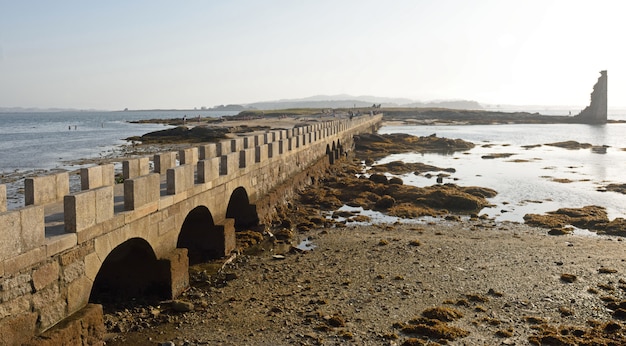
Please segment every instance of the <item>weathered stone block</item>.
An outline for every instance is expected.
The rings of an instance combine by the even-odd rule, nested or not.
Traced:
[[[72,263],[85,257],[86,255],[95,251],[95,246],[93,241],[89,242],[83,244],[78,247],[71,250],[65,253],[60,256],[60,263],[62,266],[66,266]]]
[[[0,213],[0,261],[18,255],[21,250],[21,215],[19,211],[11,211],[3,213]]]
[[[21,251],[27,251],[39,246],[43,245],[45,236],[44,206],[29,206],[20,209],[21,237]]]
[[[179,160],[181,165],[195,165],[198,161],[198,148],[192,147],[194,148],[189,148],[183,149],[179,151]]]
[[[20,274],[13,277],[6,278],[0,285],[0,302],[4,303],[29,294],[32,293],[32,288],[29,282],[32,280],[32,276],[28,274]],[[0,319],[4,317],[0,315]]]
[[[76,280],[72,281],[68,286],[67,297],[67,309],[70,314],[75,312],[86,306],[88,302],[93,282],[85,276],[81,276]]]
[[[189,281],[188,254],[186,248],[176,248],[170,252],[167,256],[159,261],[160,266],[164,272],[163,276],[169,278],[170,298],[173,299],[180,295],[185,289],[189,287]]]
[[[22,295],[18,297],[1,303],[0,304],[0,321],[5,318],[12,316],[16,316],[28,311],[31,311],[31,295]]]
[[[84,257],[85,275],[88,278],[92,281],[94,281],[102,265],[102,262],[96,253],[94,252],[89,254]]]
[[[94,240],[94,249],[101,261],[105,262],[104,261],[113,249],[122,243],[127,239],[128,230],[131,226],[124,226],[123,228],[117,229],[103,235],[99,237]]]
[[[100,223],[108,220],[114,217],[114,188],[111,184],[94,190],[95,194],[95,222]]]
[[[76,238],[78,244],[81,244],[98,236],[109,230],[118,228],[124,225],[125,219],[124,214],[114,214],[112,218],[103,221],[93,226],[80,231],[76,232],[77,240]]]
[[[92,190],[85,190],[72,195],[65,196],[64,201],[64,218],[65,230],[68,232],[77,232],[92,226],[96,224],[96,193]]]
[[[51,327],[66,317],[66,312],[67,304],[65,300],[54,300],[56,301],[51,301],[46,305],[41,308],[40,313],[38,330],[42,331],[47,329]]]
[[[224,220],[223,225],[224,252],[224,256],[228,255],[235,250],[236,246],[235,223],[234,219],[229,218]]]
[[[208,143],[210,144],[205,144],[198,147],[199,153],[199,160],[205,160],[219,156],[217,152],[217,144],[215,143]]]
[[[73,263],[62,268],[62,279],[64,283],[69,283],[74,281],[78,279],[84,275],[85,271],[85,265],[84,261],[74,261]]]
[[[158,223],[158,232],[159,236],[160,236],[169,232],[177,229],[176,226],[176,220],[175,216],[171,216],[167,218]]]
[[[36,323],[38,316],[38,314],[34,312],[24,312],[28,310],[22,310],[17,314],[9,317],[0,323],[0,345],[4,346],[23,345],[35,335],[36,329]]]
[[[270,142],[272,143],[268,143],[268,148],[267,146],[268,152],[268,156],[269,158],[273,158],[277,156],[278,154],[278,148],[279,146],[277,142]]]
[[[243,138],[236,138],[230,140],[230,152],[232,153],[236,153],[243,149],[244,149],[244,142]]]
[[[255,162],[254,157],[256,149],[256,147],[252,148],[246,149],[240,151],[240,155],[239,168],[244,168],[249,167]]]
[[[105,331],[102,306],[95,304],[89,304],[82,309],[59,323],[39,336],[32,339],[23,345],[32,346],[46,346],[69,345],[102,345]]]
[[[85,168],[81,168],[80,172],[81,182],[81,190],[84,190],[98,188],[103,186],[114,185],[114,164],[106,164]]]
[[[125,220],[125,224],[129,224],[150,214],[158,210],[161,204],[162,199],[141,206],[131,211],[128,211],[122,214]],[[176,195],[171,195],[172,201]]]
[[[198,162],[197,168],[198,182],[201,183],[205,183],[213,180],[219,178],[219,170],[220,158],[218,157],[208,159],[204,160]]]
[[[254,137],[252,136],[247,136],[243,138],[243,149],[245,149],[249,148],[254,147]]]
[[[286,152],[287,151],[288,143],[287,139],[282,139],[278,141],[278,154],[280,155]]]
[[[165,153],[161,153],[154,155],[154,169],[155,173],[165,173],[168,169],[173,168],[176,164],[176,152],[169,152]]]
[[[160,175],[156,173],[150,174],[131,179],[125,180],[124,185],[124,204],[125,210],[135,210],[135,209],[152,202],[158,202],[160,195]]]
[[[27,267],[34,265],[35,263],[43,261],[46,257],[45,247],[41,246],[33,249],[11,258],[5,260],[5,274],[11,274],[19,271]]]
[[[38,291],[32,295],[33,308],[35,311],[39,311],[43,309],[48,305],[52,304],[57,301],[62,300],[58,284],[55,284]],[[66,316],[59,316],[62,318]]]
[[[219,174],[219,175],[223,176],[229,174],[228,167],[228,156],[224,155],[222,155],[221,157],[220,155]]]
[[[177,194],[187,190],[193,187],[194,183],[194,170],[195,166],[191,164],[187,165],[183,165],[172,168],[167,170],[167,193],[171,195]]]
[[[223,168],[221,165],[220,170],[220,175],[223,171],[226,172],[222,174],[227,175],[232,174],[235,172],[239,169],[240,158],[240,154],[241,153],[237,152],[235,153],[231,153],[225,156],[222,156],[222,158],[227,158],[222,160],[222,163],[225,163],[227,166],[225,170],[221,169]]]
[[[45,287],[54,282],[57,282],[59,278],[59,265],[58,261],[54,261],[45,264],[34,270],[32,276],[33,286],[36,291],[40,291]]]
[[[230,153],[230,143],[228,143],[224,141],[219,141],[221,142],[216,143],[216,155],[218,156],[222,156],[226,155]]]
[[[149,174],[149,157],[141,157],[143,158],[132,159],[122,162],[122,173],[124,179],[131,179],[140,176],[144,175]]]
[[[265,144],[255,147],[255,162],[260,163],[260,162],[264,162],[268,157],[268,144]]]
[[[25,186],[25,205],[39,205],[58,201],[62,200],[64,195],[69,194],[69,176],[67,172],[39,177],[26,178],[24,182]]]

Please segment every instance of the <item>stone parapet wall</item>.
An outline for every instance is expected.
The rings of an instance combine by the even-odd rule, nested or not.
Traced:
[[[80,168],[81,186],[81,190],[93,189],[105,186],[111,186],[115,184],[114,168],[114,164],[106,164],[85,168]]]
[[[124,179],[130,179],[144,175],[150,174],[149,167],[150,169],[149,161],[148,157],[139,158],[131,159],[123,161],[122,166],[122,175]]]
[[[38,177],[25,178],[25,205],[39,205],[61,201],[65,195],[69,194],[69,175],[66,171],[61,173]]]
[[[176,152],[155,155],[155,173],[148,172],[149,158],[127,159],[123,195],[117,200],[116,187],[107,179],[112,176],[109,165],[92,167],[84,172],[89,189],[69,195],[68,173],[33,178],[30,184],[32,205],[12,211],[0,212],[0,330],[19,327],[29,336],[40,333],[87,306],[92,286],[105,259],[116,247],[131,239],[143,239],[149,244],[157,258],[168,263],[172,278],[171,289],[174,296],[186,286],[186,253],[177,252],[177,240],[186,216],[195,208],[202,206],[210,212],[217,229],[222,229],[217,250],[221,254],[227,255],[234,247],[233,220],[226,217],[228,202],[235,189],[245,189],[250,203],[246,208],[257,212],[263,220],[271,218],[272,204],[292,195],[297,187],[310,182],[311,176],[316,176],[341,153],[342,148],[351,148],[353,135],[374,131],[383,116],[363,116],[348,120],[340,120],[221,142],[178,152],[181,165],[176,165]],[[42,203],[60,203],[62,207],[61,224],[46,222],[48,216]],[[263,202],[259,208],[253,204]]]

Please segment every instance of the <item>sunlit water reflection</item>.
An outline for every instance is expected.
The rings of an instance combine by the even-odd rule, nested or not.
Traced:
[[[495,205],[480,212],[501,221],[523,221],[523,216],[528,213],[543,213],[563,207],[582,207],[588,205],[598,205],[606,208],[610,219],[626,216],[626,195],[613,192],[601,192],[597,190],[610,183],[624,183],[623,174],[626,170],[626,153],[625,149],[626,124],[611,124],[596,126],[573,124],[533,125],[481,125],[411,126],[384,126],[378,132],[382,134],[395,133],[406,133],[418,136],[426,136],[436,133],[437,137],[458,138],[477,144],[473,150],[445,155],[433,153],[411,153],[391,155],[375,163],[380,164],[398,160],[406,162],[420,162],[444,168],[455,168],[456,172],[443,179],[443,183],[453,183],[463,186],[478,186],[492,188],[499,194],[489,201]],[[544,144],[572,140],[597,146],[608,146],[605,153],[598,153],[591,149],[569,150]],[[428,178],[423,175],[407,174],[400,176],[406,185],[425,186],[436,184],[435,178]],[[485,155],[512,153],[508,158],[483,159]],[[524,147],[538,144],[542,145],[528,149]]]

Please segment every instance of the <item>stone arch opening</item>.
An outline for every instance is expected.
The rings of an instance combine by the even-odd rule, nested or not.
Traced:
[[[169,298],[170,294],[168,269],[157,259],[151,246],[146,240],[139,238],[132,238],[114,248],[105,259],[96,277],[91,290],[89,301],[92,303],[109,304],[132,301],[149,303]]]
[[[224,237],[223,226],[215,226],[212,215],[207,207],[203,206],[198,206],[189,212],[184,221],[178,238],[177,245],[178,248],[187,248],[188,252],[189,264],[191,265],[205,262],[209,260],[222,257],[224,253]]]
[[[244,187],[238,187],[232,192],[227,208],[226,217],[234,219],[235,221],[234,225],[236,230],[241,230],[253,228],[257,226],[259,222],[258,215],[256,209],[256,205],[250,204],[247,192]]]

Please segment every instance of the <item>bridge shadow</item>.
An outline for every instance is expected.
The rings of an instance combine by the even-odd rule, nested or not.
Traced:
[[[236,231],[254,228],[259,225],[259,219],[256,208],[256,205],[250,204],[247,191],[242,187],[237,187],[232,193],[227,207],[226,216],[227,218],[231,218],[235,220],[235,227]]]
[[[208,208],[204,206],[199,206],[190,211],[183,223],[181,231],[178,238],[177,245],[178,248],[187,248],[188,252],[189,264],[192,265],[205,262],[209,260],[222,257],[224,244],[223,236],[224,237],[223,226],[214,224],[213,218]]]
[[[109,304],[123,302],[152,302],[167,299],[169,293],[167,284],[169,279],[168,267],[157,259],[153,250],[146,240],[139,238],[132,238],[116,247],[107,257],[103,263],[97,275],[92,288],[89,301],[92,303]]]

